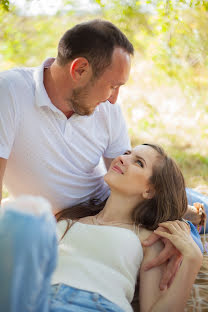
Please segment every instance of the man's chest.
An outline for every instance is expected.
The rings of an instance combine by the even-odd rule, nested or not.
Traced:
[[[47,107],[34,107],[32,111],[26,108],[22,114],[15,138],[11,155],[11,159],[15,159],[15,162],[24,163],[24,167],[29,168],[35,171],[37,166],[38,170],[42,167],[57,167],[76,173],[82,172],[87,173],[91,172],[99,162],[101,157],[104,153],[109,143],[109,141],[107,125],[98,118],[92,118],[76,116],[72,117],[68,120],[62,115],[52,111]]]

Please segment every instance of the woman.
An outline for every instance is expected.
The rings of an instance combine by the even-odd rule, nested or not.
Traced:
[[[57,217],[61,221],[58,225],[58,229],[61,233],[59,256],[59,263],[53,276],[50,297],[48,296],[52,273],[55,267],[56,249],[54,230],[54,220],[49,213],[41,214],[36,208],[36,203],[32,203],[36,216],[27,215],[24,211],[25,202],[19,201],[8,209],[2,217],[0,227],[0,249],[1,253],[0,268],[0,277],[4,285],[3,290],[0,294],[0,308],[4,311],[74,311],[78,312],[85,311],[132,311],[130,303],[133,297],[135,284],[138,276],[140,284],[140,311],[183,311],[193,283],[202,261],[202,255],[199,249],[190,236],[185,223],[171,220],[180,219],[186,211],[187,203],[183,176],[173,160],[167,157],[160,147],[153,145],[140,145],[126,155],[119,156],[113,161],[105,179],[111,190],[111,194],[102,210],[98,214],[92,209],[86,213],[92,214],[84,217],[79,213],[87,210],[79,207],[71,208],[60,213]],[[159,253],[162,247],[160,241],[148,248],[143,249],[141,243],[160,223],[168,232],[155,231],[158,235],[169,239],[183,256],[183,260],[178,272],[170,287],[162,291],[159,288],[159,282],[164,266],[157,267],[149,271],[145,271],[145,264]],[[44,211],[49,211],[47,206]]]

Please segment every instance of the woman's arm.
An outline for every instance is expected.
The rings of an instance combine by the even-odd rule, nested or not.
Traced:
[[[175,222],[167,222],[160,224],[164,227],[171,233],[161,232],[156,229],[155,233],[170,240],[181,253],[183,256],[183,260],[181,265],[170,288],[164,291],[159,291],[159,282],[162,272],[162,268],[155,268],[146,272],[142,269],[145,264],[145,262],[150,260],[150,258],[155,256],[159,249],[158,247],[153,249],[146,250],[140,274],[140,303],[141,305],[140,312],[159,312],[176,312],[183,312],[193,284],[202,262],[202,255],[198,247],[186,230],[185,225],[181,222],[173,221]]]
[[[144,257],[140,268],[139,277],[139,294],[140,312],[152,311],[151,310],[151,308],[156,301],[164,292],[165,291],[161,291],[159,285],[160,285],[160,281],[164,270],[167,265],[168,264],[163,264],[159,266],[154,267],[150,270],[146,270],[145,265],[151,261],[153,259],[158,256],[159,252],[160,253],[164,246],[160,239],[156,243],[149,247],[145,247],[144,252]]]

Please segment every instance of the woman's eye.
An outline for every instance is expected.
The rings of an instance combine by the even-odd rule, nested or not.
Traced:
[[[124,155],[130,155],[131,153],[131,151],[127,151],[122,154]]]
[[[141,160],[137,160],[136,163],[138,164],[143,168],[144,167],[142,161]]]

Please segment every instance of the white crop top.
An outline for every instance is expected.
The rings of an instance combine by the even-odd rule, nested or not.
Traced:
[[[138,236],[132,231],[128,229],[112,226],[104,226],[85,224],[76,222],[70,229],[59,244],[59,254],[57,267],[52,279],[52,284],[62,283],[77,288],[98,293],[119,306],[125,311],[133,311],[130,303],[133,298],[136,281],[138,273],[143,257],[143,250]],[[66,229],[66,221],[62,221],[57,224],[58,236],[61,237]]]

